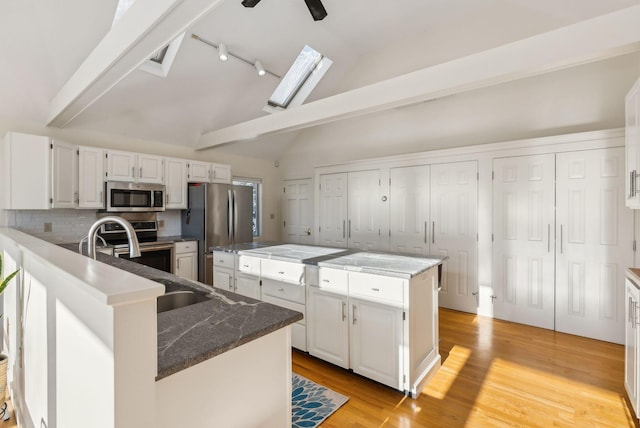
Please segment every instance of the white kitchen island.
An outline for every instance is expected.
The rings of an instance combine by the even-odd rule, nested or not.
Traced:
[[[4,292],[4,351],[10,355],[8,382],[19,426],[59,428],[168,427],[185,426],[198,427],[221,426],[245,427],[268,426],[291,426],[291,384],[290,325],[301,318],[301,314],[230,293],[212,292],[200,303],[158,314],[156,300],[170,286],[189,286],[195,290],[203,285],[121,259],[98,255],[105,263],[93,260],[10,228],[0,228],[0,245],[7,273],[21,267],[21,272]],[[135,274],[125,271],[124,262],[130,263]],[[122,268],[108,265],[111,260]]]

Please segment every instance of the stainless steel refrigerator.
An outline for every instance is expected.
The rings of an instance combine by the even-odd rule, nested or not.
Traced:
[[[182,235],[198,238],[198,280],[213,286],[212,268],[214,262],[208,248],[218,246],[249,242],[253,241],[253,188],[246,186],[234,186],[226,184],[188,183],[188,208],[182,211]]]

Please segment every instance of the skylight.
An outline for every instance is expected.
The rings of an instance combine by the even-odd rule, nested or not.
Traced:
[[[332,63],[332,61],[325,57],[319,52],[308,46],[306,44],[268,101],[268,107],[274,107],[278,109],[285,109],[290,106],[299,105],[303,102],[317,84]]]
[[[115,14],[112,23],[112,28],[116,23],[126,12],[130,7],[137,0],[119,0]]]

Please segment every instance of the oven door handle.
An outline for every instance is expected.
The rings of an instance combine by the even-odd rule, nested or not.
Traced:
[[[140,251],[141,253],[145,252],[165,250],[174,250],[175,247],[174,244],[160,244],[158,245],[140,246]],[[130,253],[129,252],[129,247],[124,248],[114,249],[114,255],[126,254]]]

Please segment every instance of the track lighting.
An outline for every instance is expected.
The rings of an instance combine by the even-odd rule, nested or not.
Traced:
[[[230,56],[245,63],[255,68],[259,76],[263,76],[269,74],[278,79],[282,77],[264,68],[263,64],[258,60],[252,61],[232,52],[228,51],[227,46],[222,43],[216,44],[200,37],[195,34],[190,35],[192,38],[212,47],[216,49],[218,52],[219,59],[222,61],[227,61]]]
[[[260,1],[261,0],[244,0],[240,3],[245,7],[252,8],[257,5]]]
[[[221,43],[220,43],[218,47],[219,59],[222,61],[227,61],[228,59],[228,52],[225,44]]]
[[[321,1],[322,0],[304,0],[315,22],[324,19],[327,15],[327,13]],[[244,7],[251,8],[255,7],[261,0],[243,0],[241,3]]]
[[[256,69],[259,76],[263,76],[266,74],[266,70],[264,68],[261,62],[262,61],[257,60],[256,62],[255,60],[254,66]]]

